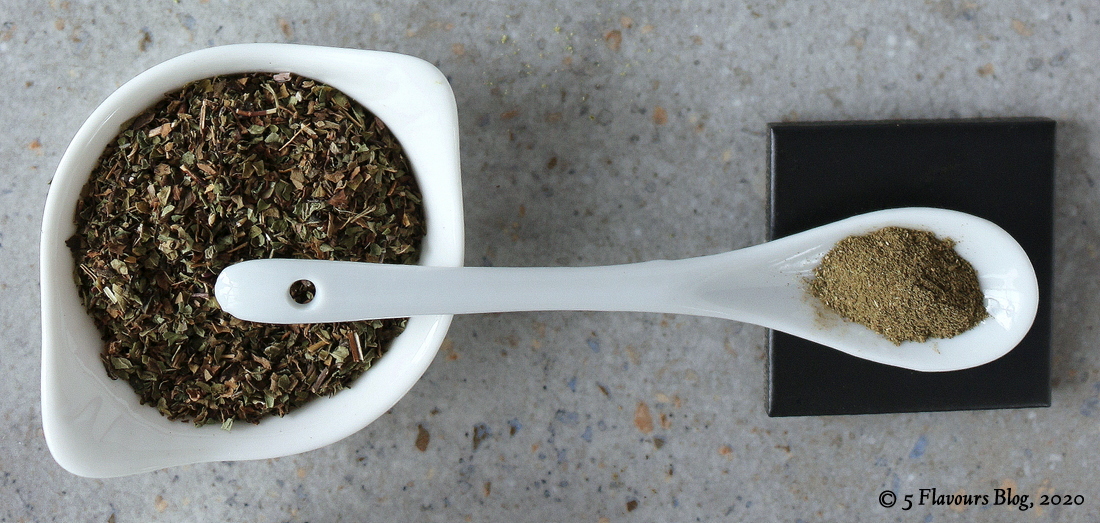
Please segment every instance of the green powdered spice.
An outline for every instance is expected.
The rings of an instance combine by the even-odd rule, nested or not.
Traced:
[[[144,404],[152,405],[168,418],[231,427],[233,420],[255,422],[268,415],[282,415],[316,397],[336,393],[362,374],[404,328],[405,320],[302,325],[271,325],[239,321],[221,310],[212,292],[220,270],[238,261],[278,257],[415,264],[425,229],[420,193],[399,143],[378,118],[334,88],[294,74],[240,74],[204,79],[173,93],[128,124],[104,151],[76,208],[77,233],[70,239],[82,300],[106,340],[101,357],[109,377],[127,381]]]
[[[848,237],[837,243],[823,258],[809,284],[810,293],[827,307],[846,319],[862,324],[898,345],[905,341],[923,342],[930,338],[950,338],[974,327],[988,316],[983,304],[983,295],[972,265],[956,253],[953,240],[938,238],[930,232],[897,227],[887,227],[865,235]]]

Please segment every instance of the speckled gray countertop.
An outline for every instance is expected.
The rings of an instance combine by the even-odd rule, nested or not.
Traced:
[[[0,3],[0,137],[0,289],[4,297],[0,312],[0,521],[590,521],[1093,521],[1100,509],[1100,353],[1096,350],[1100,312],[1100,188],[1100,11],[1094,2],[967,1],[703,2],[424,2],[163,0],[125,3],[10,0]],[[264,461],[191,465],[117,479],[95,480],[72,476],[53,462],[40,430],[38,230],[49,181],[68,142],[87,115],[116,87],[148,67],[192,49],[259,40],[387,50],[415,55],[436,64],[451,80],[460,110],[468,265],[590,265],[709,254],[762,242],[765,231],[765,123],[787,121],[1040,115],[1058,120],[1052,406],[1047,409],[773,419],[764,414],[764,330],[714,319],[622,313],[525,313],[458,317],[428,373],[388,415],[342,442],[306,454]],[[993,503],[994,490],[1009,488],[1036,503],[1043,494],[1082,495],[1084,506],[1033,506],[1029,511]],[[922,489],[991,496],[987,506],[902,505],[906,493],[918,501]],[[879,505],[885,489],[900,499],[891,509]]]

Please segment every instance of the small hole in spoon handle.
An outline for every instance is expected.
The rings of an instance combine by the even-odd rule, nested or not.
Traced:
[[[288,291],[292,299],[299,304],[308,304],[313,300],[316,294],[316,288],[312,281],[306,280],[298,280],[291,284]]]

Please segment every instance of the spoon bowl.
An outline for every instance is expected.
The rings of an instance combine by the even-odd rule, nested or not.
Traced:
[[[145,71],[110,95],[81,126],[59,163],[45,205],[41,243],[41,273],[43,340],[42,365],[42,418],[46,442],[57,463],[74,474],[91,477],[113,477],[197,462],[272,458],[316,449],[355,433],[386,412],[416,383],[436,354],[451,321],[449,314],[412,317],[403,333],[392,342],[387,353],[347,389],[330,398],[319,398],[283,417],[271,417],[256,425],[238,423],[228,432],[215,425],[200,427],[162,417],[154,407],[142,405],[127,383],[109,379],[99,358],[104,341],[80,301],[74,278],[74,262],[65,241],[75,232],[74,217],[78,197],[106,144],[118,134],[120,126],[160,100],[163,95],[193,81],[224,74],[259,72],[291,72],[325,83],[347,94],[381,119],[401,143],[423,195],[427,232],[421,246],[420,263],[436,266],[460,266],[463,259],[463,229],[456,102],[446,79],[435,67],[419,59],[394,53],[280,44],[242,44],[205,49],[180,56]]]
[[[672,261],[662,260],[616,266],[535,268],[393,266],[361,263],[278,259],[245,261],[224,269],[214,289],[222,309],[242,319],[272,323],[312,323],[436,314],[457,314],[540,310],[585,310],[654,312],[709,316],[756,324],[798,336],[867,360],[919,371],[933,372],[966,369],[998,359],[1017,345],[1030,329],[1039,305],[1035,272],[1026,253],[1008,233],[989,221],[960,212],[930,208],[902,208],[864,214],[756,246],[721,254]],[[956,241],[956,251],[976,268],[989,317],[973,328],[953,338],[903,343],[898,346],[862,325],[843,320],[807,293],[806,282],[824,255],[841,239],[889,226],[926,230]],[[316,296],[304,305],[293,300],[287,289],[301,279],[314,284]]]

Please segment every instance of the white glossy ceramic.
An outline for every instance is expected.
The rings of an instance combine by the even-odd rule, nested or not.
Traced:
[[[998,359],[1017,345],[1030,329],[1037,311],[1038,291],[1035,273],[1027,254],[1006,231],[986,220],[959,212],[928,208],[904,208],[867,213],[760,245],[726,253],[674,261],[662,260],[616,266],[537,268],[389,266],[377,264],[299,260],[254,260],[231,265],[220,274],[215,288],[222,309],[242,319],[273,323],[302,323],[344,321],[426,314],[453,314],[539,310],[586,310],[654,312],[710,316],[758,324],[798,336],[867,360],[920,371],[947,371],[969,368]],[[976,268],[990,318],[957,337],[896,345],[859,324],[844,321],[807,294],[806,282],[825,253],[844,237],[868,233],[886,226],[899,226],[930,231],[956,241],[956,250]],[[295,303],[287,289],[297,280],[310,280],[316,287],[315,299],[305,304]]]
[[[46,200],[41,243],[41,277],[43,325],[42,412],[44,430],[49,449],[61,467],[81,476],[112,477],[197,462],[270,458],[313,450],[341,439],[365,427],[392,407],[416,382],[433,359],[452,319],[448,314],[414,317],[383,358],[346,390],[330,398],[321,398],[282,418],[270,418],[257,425],[238,423],[228,432],[215,425],[197,428],[188,423],[167,421],[153,407],[141,405],[128,384],[108,378],[99,360],[102,339],[79,301],[73,275],[74,263],[64,241],[76,231],[73,221],[77,198],[105,145],[118,134],[119,126],[156,102],[163,95],[192,81],[221,74],[252,72],[292,72],[324,82],[344,92],[381,118],[402,144],[422,190],[428,228],[420,263],[437,266],[461,266],[463,259],[463,224],[456,102],[446,78],[431,64],[413,57],[383,52],[278,44],[244,44],[205,49],[177,57],[145,71],[110,95],[79,129],[58,166]]]

